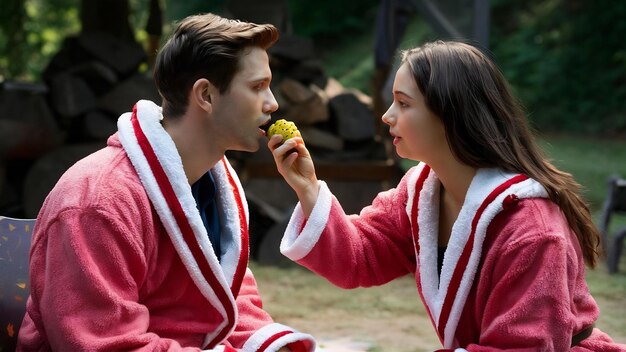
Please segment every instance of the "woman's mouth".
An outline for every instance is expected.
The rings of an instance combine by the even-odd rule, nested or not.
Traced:
[[[393,145],[396,145],[401,139],[401,137],[395,135],[394,133],[390,132],[390,135],[393,139]]]

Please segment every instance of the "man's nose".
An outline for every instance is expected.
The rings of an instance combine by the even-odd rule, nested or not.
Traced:
[[[266,101],[264,104],[264,113],[269,114],[274,112],[279,109],[278,108],[279,106],[272,92],[268,88],[268,96]]]

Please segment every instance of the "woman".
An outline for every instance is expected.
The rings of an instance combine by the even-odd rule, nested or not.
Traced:
[[[557,169],[546,160],[533,138],[522,110],[512,95],[502,74],[493,62],[476,48],[463,43],[437,41],[405,52],[393,86],[393,103],[381,119],[388,125],[397,153],[402,157],[421,162],[405,174],[396,188],[379,194],[359,215],[346,215],[324,182],[317,180],[313,163],[301,138],[293,138],[279,146],[281,137],[272,137],[268,143],[280,172],[300,199],[280,246],[284,254],[343,288],[380,285],[409,273],[415,275],[418,291],[444,348],[472,351],[488,351],[505,349],[555,351],[573,350],[614,351],[626,350],[626,346],[614,344],[610,337],[592,326],[600,313],[585,283],[585,262],[594,267],[598,256],[599,234],[593,223],[587,206],[579,194],[579,186],[570,175]]]

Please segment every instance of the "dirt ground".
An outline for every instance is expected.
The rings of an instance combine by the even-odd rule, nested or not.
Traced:
[[[261,266],[253,268],[266,309],[276,321],[313,335],[317,338],[323,350],[331,352],[366,351],[373,352],[384,351],[403,352],[432,351],[442,347],[418,298],[414,280],[409,277],[396,280],[384,286],[364,289],[346,290],[340,289],[304,269],[279,269]]]
[[[298,267],[283,269],[252,264],[251,267],[256,276],[265,308],[276,321],[313,335],[320,342],[321,352],[417,352],[438,350],[441,346],[423,306],[419,299],[413,277],[402,278],[379,287],[345,290],[336,287],[305,269]],[[606,297],[602,294],[594,295],[602,312],[596,326],[606,332],[617,342],[626,343],[626,332],[621,328],[626,320],[625,300],[616,296]],[[595,280],[606,280],[603,275]]]

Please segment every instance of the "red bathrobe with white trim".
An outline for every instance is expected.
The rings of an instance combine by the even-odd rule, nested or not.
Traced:
[[[132,113],[122,115],[118,121],[119,132],[108,139],[107,147],[78,162],[63,175],[44,203],[37,220],[32,241],[30,269],[31,291],[23,324],[20,330],[18,350],[29,351],[133,350],[156,351],[200,350],[221,351],[276,351],[287,344],[298,351],[314,351],[315,343],[311,336],[274,322],[263,309],[254,278],[248,267],[248,212],[243,190],[235,173],[225,158],[210,170],[216,182],[221,224],[221,262],[216,258],[203,224],[173,141],[161,126],[161,109],[150,101],[139,101]]]
[[[600,312],[585,283],[582,253],[577,240],[557,206],[548,200],[546,190],[535,181],[524,176],[505,173],[495,169],[480,169],[472,181],[461,211],[454,225],[443,261],[441,276],[437,273],[438,220],[440,182],[434,172],[423,162],[407,172],[397,187],[378,195],[371,206],[364,208],[359,215],[346,215],[324,182],[320,180],[320,193],[311,215],[305,220],[299,203],[295,209],[281,244],[282,253],[341,287],[350,288],[380,285],[407,274],[415,275],[419,294],[444,348],[462,351],[493,351],[509,349],[536,351],[569,351],[573,335],[594,323]],[[624,351],[626,346],[614,344],[606,334],[594,328],[593,334],[573,350]]]

